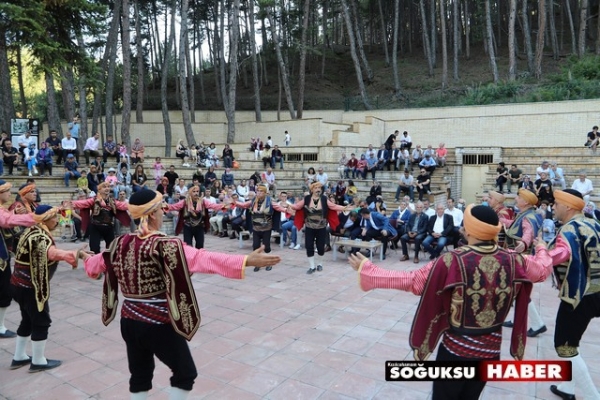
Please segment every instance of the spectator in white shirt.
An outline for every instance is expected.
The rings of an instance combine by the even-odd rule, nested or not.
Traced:
[[[579,179],[575,180],[572,185],[572,189],[579,191],[581,193],[586,204],[590,201],[590,196],[593,191],[593,186],[591,180],[587,179],[585,171],[579,174]]]
[[[83,152],[86,160],[86,163],[89,167],[90,161],[90,155],[94,157],[94,159],[102,155],[99,151],[99,143],[100,133],[96,132],[93,136],[87,139]]]
[[[444,213],[450,215],[453,217],[454,226],[452,234],[453,242],[456,246],[460,237],[459,230],[462,225],[464,214],[463,216],[463,211],[455,207],[455,200],[452,198],[447,198],[447,207]]]
[[[322,184],[324,188],[327,187],[328,181],[328,177],[327,173],[324,173],[324,171],[323,167],[319,167],[317,175],[315,176],[316,180]]]
[[[67,132],[65,137],[61,140],[61,146],[63,151],[63,155],[64,159],[67,159],[67,155],[69,154],[73,154],[74,155],[77,162],[78,164],[79,162],[79,155],[77,147],[77,143],[75,139],[73,138],[72,137],[70,132]]]
[[[566,189],[566,181],[565,181],[563,169],[557,166],[557,161],[556,163],[555,161],[551,163],[550,172],[550,180],[551,178],[553,188],[558,188],[559,186],[563,189],[562,190]]]
[[[181,198],[185,197],[187,195],[188,189],[186,185],[185,184],[185,180],[183,179],[179,179],[178,185],[174,187],[174,191],[178,193],[179,193]]]
[[[17,147],[22,156],[22,159],[26,158],[25,157],[25,150],[29,149],[31,144],[37,144],[37,142],[36,138],[31,136],[31,131],[29,130],[24,133],[24,134],[19,136],[17,139]]]
[[[399,147],[402,149],[407,149],[409,152],[412,146],[412,140],[410,136],[406,130],[405,132],[404,130],[403,135],[400,139],[401,146]]]

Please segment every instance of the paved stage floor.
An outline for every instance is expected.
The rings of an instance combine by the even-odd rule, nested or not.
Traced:
[[[284,260],[270,272],[246,269],[246,280],[232,280],[210,275],[194,275],[193,280],[202,314],[201,327],[190,344],[199,374],[190,399],[321,399],[430,399],[431,383],[387,383],[384,377],[384,361],[389,360],[412,360],[412,353],[408,345],[408,335],[419,298],[411,294],[392,290],[381,290],[365,293],[357,286],[357,275],[347,263],[343,254],[333,263],[331,251],[324,255],[324,271],[309,275],[305,273],[308,266],[304,249],[295,251],[274,246],[272,250]],[[118,317],[106,328],[100,321],[100,303],[102,282],[88,279],[82,268],[73,271],[63,262],[51,283],[50,309],[53,321],[46,350],[47,358],[63,360],[63,365],[50,371],[30,374],[27,369],[9,370],[15,343],[14,339],[0,339],[0,399],[128,399],[128,373],[124,343],[121,338]],[[556,359],[553,343],[554,319],[558,304],[557,293],[549,280],[534,287],[533,299],[548,327],[548,332],[527,341],[526,359]],[[505,399],[518,400],[559,399],[548,390],[549,383],[496,383],[487,384],[482,396],[484,400]],[[596,383],[600,388],[600,362],[594,355],[600,354],[600,320],[593,320],[583,339],[581,350]],[[170,371],[158,361],[150,399],[164,399],[168,397]],[[207,236],[206,249],[237,253],[250,251],[251,241],[245,241],[245,249],[238,249],[238,241]],[[386,268],[411,269],[419,267],[411,261],[399,263],[400,252],[389,251],[387,260],[378,263]],[[20,315],[14,302],[7,313],[6,327],[16,330]],[[505,328],[502,359],[508,359],[510,329]],[[79,245],[58,244],[62,247],[71,248]]]

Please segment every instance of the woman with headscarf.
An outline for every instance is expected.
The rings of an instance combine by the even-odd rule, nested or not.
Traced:
[[[47,142],[41,142],[36,158],[37,160],[37,164],[39,167],[39,176],[45,176],[46,170],[48,170],[48,174],[52,177],[52,170],[53,158],[54,154],[51,148],[49,148]]]
[[[136,164],[145,162],[144,161],[144,157],[145,147],[139,138],[136,138],[132,146],[131,155],[131,160],[132,164]]]

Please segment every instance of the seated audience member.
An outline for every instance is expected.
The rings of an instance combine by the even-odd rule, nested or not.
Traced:
[[[398,209],[393,212],[390,217],[390,221],[393,225],[392,221],[396,221],[396,229],[398,233],[398,239],[406,233],[406,224],[407,224],[411,214],[411,211],[407,204],[404,200],[399,203]]]
[[[593,126],[592,131],[588,132],[587,136],[587,140],[585,144],[586,147],[590,147],[595,154],[600,136],[598,133],[598,126]]]
[[[119,157],[119,153],[117,143],[113,140],[113,136],[111,135],[107,135],[106,140],[104,143],[103,148],[103,161],[105,165],[109,157],[113,157],[115,158],[115,162],[118,163],[120,158]]]
[[[504,162],[499,162],[497,167],[496,170],[496,180],[495,180],[497,189],[498,188],[498,193],[503,193],[504,184],[507,182],[509,174]]]
[[[438,148],[437,148],[435,152],[435,156],[437,164],[441,167],[445,167],[446,162],[447,152],[448,151],[445,147],[445,143],[440,143]]]
[[[57,156],[57,165],[61,165],[63,160],[63,155],[61,145],[61,140],[58,136],[56,130],[50,130],[50,136],[44,141],[47,143],[47,147],[52,150],[53,154]]]
[[[455,206],[455,200],[451,197],[447,199],[447,207],[445,213],[453,217],[453,225],[454,225],[452,234],[452,238],[454,247],[456,247],[460,238],[459,230],[462,225],[464,216],[463,211]]]
[[[593,186],[591,180],[586,177],[587,176],[585,172],[581,172],[578,179],[573,182],[571,189],[576,190],[581,193],[586,204],[590,201],[590,197],[593,191]]]
[[[419,166],[421,169],[425,169],[430,175],[435,171],[436,167],[437,166],[435,161],[431,155],[429,154],[425,154],[423,159],[419,162]]]
[[[143,165],[138,164],[135,168],[131,181],[132,185],[132,189],[134,193],[143,189],[147,189],[147,181],[148,179],[146,174],[145,174]]]
[[[429,217],[423,213],[423,203],[420,201],[415,204],[415,212],[411,214],[405,228],[405,234],[400,237],[403,255],[400,261],[405,261],[409,259],[408,252],[408,244],[410,240],[414,241],[414,263],[419,263],[419,257],[418,257],[422,241],[426,238],[427,233]]]
[[[453,232],[454,225],[452,216],[445,213],[445,208],[443,204],[438,204],[436,207],[436,214],[430,217],[428,223],[428,236],[423,241],[423,247],[430,255],[430,260],[437,258],[446,245],[447,241],[451,239]],[[437,243],[434,249],[433,242],[437,242]]]
[[[117,174],[117,181],[113,188],[113,192],[116,200],[118,199],[119,193],[122,192],[126,194],[127,200],[131,196],[132,192],[132,177],[129,171],[126,167],[121,167]]]
[[[552,183],[548,176],[545,172],[540,173],[540,178],[535,181],[534,186],[535,192],[537,196],[539,201],[547,200],[549,204],[553,204],[554,202],[553,188]]]
[[[389,240],[397,235],[397,230],[389,223],[389,218],[377,212],[371,210],[367,208],[363,208],[360,212],[362,219],[360,227],[361,227],[361,237],[363,241],[378,240],[382,242],[383,259],[386,259],[387,244]]]
[[[343,211],[338,214],[339,224],[334,232],[330,232],[333,234],[354,240],[360,237],[361,231],[360,223],[361,219],[356,211]],[[345,253],[346,249],[343,245],[338,247],[338,251],[341,253]],[[330,229],[328,226],[328,230]]]
[[[188,163],[189,155],[189,151],[183,140],[179,140],[179,141],[176,147],[176,157],[180,158],[182,161],[182,166],[184,167],[188,167],[191,165]]]
[[[415,149],[412,151],[411,156],[411,161],[413,165],[417,165],[422,161],[423,157],[423,152],[420,145],[417,145]]]
[[[262,158],[263,166],[264,168],[269,167],[271,166],[272,156],[272,151],[270,146],[268,145],[266,145],[263,152],[262,153]]]
[[[143,163],[144,159],[145,147],[139,138],[136,138],[133,144],[132,143],[131,156],[131,161],[134,165],[139,163]]]
[[[53,158],[52,158],[54,154],[51,148],[49,148],[47,142],[42,142],[39,150],[37,154],[37,164],[40,176],[45,176],[47,170],[49,176],[52,176],[52,172]]]
[[[562,168],[557,166],[557,162],[553,161],[551,164],[549,177],[551,181],[554,188],[560,188],[564,191],[566,188],[566,183],[563,170]]]
[[[233,168],[233,161],[235,160],[234,157],[233,151],[229,145],[230,144],[225,144],[222,154],[223,163],[225,168]]]
[[[67,154],[67,160],[64,165],[64,179],[65,187],[70,187],[69,180],[72,179],[77,179],[81,177],[81,175],[78,170],[78,165],[73,154]]]
[[[511,167],[508,172],[507,187],[507,193],[511,194],[511,187],[513,184],[517,186],[517,188],[519,188],[523,178],[521,169],[518,168],[516,164],[512,164]]]
[[[100,137],[100,133],[96,132],[95,134],[87,139],[83,150],[87,166],[90,165],[90,157],[91,155],[94,159],[102,154],[99,152],[100,143],[99,141]]]
[[[371,172],[371,178],[375,180],[375,175],[378,168],[378,163],[375,154],[371,153],[369,157],[367,159],[367,164],[365,174],[365,176],[367,172]]]
[[[352,179],[356,179],[356,169],[358,162],[354,153],[352,153],[350,158],[347,162],[344,169],[344,178],[346,179],[350,179],[350,171],[352,174]]]
[[[169,183],[169,181],[167,177],[162,177],[160,182],[156,189],[157,191],[163,195],[163,197],[170,198],[172,197],[173,193],[173,188]]]
[[[403,135],[400,139],[400,147],[402,150],[407,149],[410,153],[410,151],[412,147],[412,140],[410,136],[406,130],[405,132],[404,130]]]
[[[234,187],[234,174],[232,173],[230,168],[226,168],[224,173],[222,174],[221,178],[221,182],[224,188],[225,187]]]
[[[419,196],[419,201],[423,201],[423,196],[431,193],[430,186],[430,176],[425,169],[422,168],[419,174],[416,179],[415,186],[418,192]]]
[[[365,156],[366,155],[362,154],[360,160],[358,160],[357,165],[355,169],[356,177],[361,177],[359,178],[365,179],[366,178],[367,168],[368,164]]]
[[[529,175],[524,175],[521,184],[519,185],[519,189],[522,188],[528,189],[529,190],[533,192],[534,190],[534,186]]]
[[[8,139],[5,139],[3,148],[1,149],[3,154],[3,163],[6,168],[8,168],[8,174],[13,175],[14,166],[18,166],[19,162],[19,153],[17,149],[12,146],[12,141]]]
[[[399,180],[397,189],[395,195],[395,201],[398,202],[401,194],[405,193],[409,196],[411,201],[414,201],[414,192],[415,182],[413,177],[407,169],[405,169],[403,175],[401,175]]]
[[[377,169],[379,170],[383,170],[383,169],[387,163],[389,158],[389,151],[384,147],[386,146],[382,145],[381,146],[377,153]]]
[[[283,160],[284,162],[284,157],[282,152],[279,148],[278,145],[275,145],[271,152],[271,167],[274,168],[276,167],[276,164],[279,164],[280,169],[284,169],[284,165]]]
[[[382,195],[382,188],[379,182],[375,180],[373,180],[372,185],[370,189],[369,195],[366,199],[366,203],[369,204],[373,202],[377,197]]]

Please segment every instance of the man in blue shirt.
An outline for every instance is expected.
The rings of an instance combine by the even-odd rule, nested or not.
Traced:
[[[429,154],[425,154],[425,156],[423,159],[419,164],[421,168],[426,170],[430,175],[435,171],[437,165],[435,161],[431,155]]]
[[[74,154],[67,154],[67,160],[64,165],[65,170],[64,177],[65,186],[68,187],[70,186],[69,181],[72,178],[77,179],[81,177],[81,175],[77,169],[78,168],[78,164],[75,160]]]

